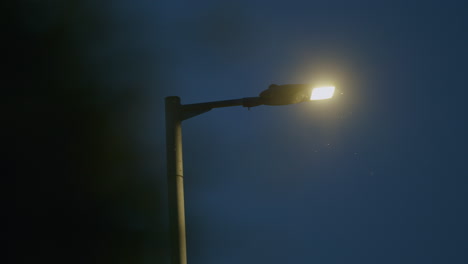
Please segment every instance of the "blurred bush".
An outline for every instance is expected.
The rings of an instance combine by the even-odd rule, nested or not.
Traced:
[[[145,158],[132,138],[132,128],[128,121],[130,112],[133,118],[144,114],[137,106],[142,101],[143,93],[139,86],[110,89],[104,84],[109,83],[120,74],[109,69],[104,75],[99,67],[90,67],[94,58],[82,56],[89,47],[83,44],[91,43],[106,33],[105,17],[85,1],[17,1],[3,4],[2,18],[6,27],[4,63],[7,69],[2,87],[3,151],[5,157],[2,166],[8,196],[5,215],[8,220],[6,239],[9,253],[7,257],[14,263],[108,263],[157,263],[164,258],[163,244],[165,233],[161,219],[160,187],[157,178],[147,174],[153,170],[143,167],[141,160]]]

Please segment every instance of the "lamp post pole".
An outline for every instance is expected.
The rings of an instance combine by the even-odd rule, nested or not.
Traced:
[[[182,121],[210,110],[213,108],[236,106],[242,105],[246,107],[251,107],[260,105],[260,99],[257,97],[229,100],[185,105],[181,105],[179,97],[175,96],[165,97],[166,129],[166,145],[167,167],[168,194],[169,206],[169,215],[171,258],[171,264],[187,264],[186,235],[185,220],[183,164],[182,145]]]
[[[238,99],[201,103],[182,105],[179,97],[175,96],[165,97],[165,103],[166,125],[166,146],[169,213],[171,264],[187,264],[186,234],[185,223],[183,162],[182,151],[182,121],[206,112],[214,108],[229,107],[234,106],[253,107],[261,105],[282,105],[298,103],[313,100],[314,94],[308,86],[304,85],[286,85],[282,86],[272,85],[268,89],[261,93],[259,97],[249,97]],[[333,93],[332,90],[331,95],[327,95],[329,99]]]
[[[184,204],[183,173],[182,141],[181,116],[181,109],[180,98],[176,96],[172,96],[165,99],[166,124],[167,178],[168,184],[169,216],[170,224],[171,256],[171,260],[173,264],[187,264],[186,251],[185,211]]]
[[[183,162],[182,147],[182,121],[208,111],[214,108],[237,106],[251,107],[260,105],[260,99],[256,97],[211,102],[185,105],[181,105],[179,97],[175,96],[165,97],[166,131],[166,146],[167,168],[168,193],[169,207],[170,244],[171,260],[172,264],[187,264],[186,235],[185,220]]]

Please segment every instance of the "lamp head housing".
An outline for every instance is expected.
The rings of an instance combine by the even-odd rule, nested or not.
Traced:
[[[260,97],[263,104],[268,105],[285,105],[298,103],[305,102],[313,100],[317,100],[328,99],[332,97],[335,89],[333,86],[313,88],[313,90],[309,84],[291,84],[281,85],[271,84],[268,89],[260,93]]]

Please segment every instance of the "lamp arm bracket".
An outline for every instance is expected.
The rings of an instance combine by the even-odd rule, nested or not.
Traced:
[[[181,121],[189,119],[198,115],[202,114],[211,110],[211,108],[207,108],[209,109],[192,110],[188,111],[182,111],[180,117]]]

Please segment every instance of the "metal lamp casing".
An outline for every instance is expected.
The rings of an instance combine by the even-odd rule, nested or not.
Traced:
[[[271,84],[268,89],[260,93],[261,102],[265,105],[285,105],[298,103],[303,102],[310,101],[311,91],[310,85],[302,84],[293,84],[281,85]]]

